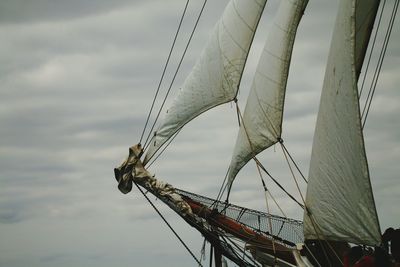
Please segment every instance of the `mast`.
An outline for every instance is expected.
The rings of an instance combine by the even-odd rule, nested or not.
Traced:
[[[340,3],[327,65],[314,138],[306,200],[306,210],[304,216],[304,231],[306,239],[321,239],[343,241],[359,244],[376,245],[380,244],[380,229],[372,191],[361,125],[357,83],[362,64],[379,3],[379,0],[342,0]]]

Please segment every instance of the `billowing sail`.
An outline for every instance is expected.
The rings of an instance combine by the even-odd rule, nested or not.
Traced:
[[[281,129],[284,99],[293,45],[298,25],[308,1],[309,0],[282,0],[277,14],[258,64],[243,116],[243,120],[240,128],[230,166],[228,177],[229,185],[231,185],[236,175],[245,164],[258,153],[276,143],[281,136]]]
[[[306,200],[306,206],[308,210],[304,215],[304,232],[306,239],[317,239],[338,240],[359,244],[376,245],[380,243],[380,230],[370,180],[361,124],[357,85],[357,81],[380,0],[342,0],[340,4],[326,70],[314,138]]]
[[[218,105],[231,101],[236,97],[240,81],[251,44],[259,21],[267,0],[232,0],[227,6],[221,18],[215,27],[212,35],[207,45],[193,69],[185,81],[183,86],[174,101],[172,106],[168,109],[163,122],[151,140],[144,162],[145,165],[164,143],[169,139],[180,129],[187,123],[205,111]]]

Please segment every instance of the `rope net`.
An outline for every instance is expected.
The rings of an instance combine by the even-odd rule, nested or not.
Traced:
[[[298,243],[304,242],[304,237],[302,232],[303,226],[301,221],[278,216],[262,212],[215,200],[210,198],[185,191],[184,190],[176,189],[176,193],[200,203],[209,208],[215,210],[229,218],[257,232],[270,237],[282,244],[289,247],[293,247]]]

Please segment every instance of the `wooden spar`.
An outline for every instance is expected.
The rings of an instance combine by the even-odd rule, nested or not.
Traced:
[[[272,237],[267,237],[266,235],[259,233],[248,227],[218,212],[216,212],[196,201],[185,196],[184,199],[189,205],[191,208],[193,213],[202,218],[206,220],[211,225],[223,230],[227,233],[231,234],[245,242],[247,247],[251,250],[255,250],[256,249],[269,254],[274,255],[279,258],[283,259],[294,264],[295,260],[293,256],[292,249],[277,242],[272,240]],[[275,251],[274,253],[273,246],[273,241],[275,246]]]
[[[140,158],[142,151],[140,144],[130,147],[128,158],[118,167],[114,169],[115,177],[118,183],[118,187],[121,192],[126,194],[131,191],[133,182],[142,187],[160,199],[176,212],[187,222],[203,234],[207,240],[213,244],[217,260],[216,265],[220,265],[220,259],[222,254],[240,266],[252,266],[242,259],[238,257],[233,251],[229,244],[223,247],[218,234],[213,236],[214,229],[206,229],[201,221],[206,220],[210,226],[217,228],[242,240],[245,244],[245,249],[249,249],[251,252],[258,251],[281,258],[280,253],[287,257],[292,257],[292,249],[281,244],[275,243],[276,251],[272,250],[272,237],[259,233],[252,229],[194,200],[187,196],[181,195],[169,184],[160,182],[144,168]]]

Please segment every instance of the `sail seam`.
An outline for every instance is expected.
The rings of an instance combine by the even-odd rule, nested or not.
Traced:
[[[244,48],[237,42],[238,41],[234,39],[232,34],[228,29],[225,24],[224,20],[222,18],[221,23],[221,24],[224,29],[226,33],[230,38],[237,46],[238,47],[244,52],[248,51]],[[252,32],[255,32],[253,31],[255,30],[251,29]],[[220,48],[222,51],[221,47]]]
[[[266,79],[267,79],[272,82],[278,85],[280,85],[280,81],[277,81],[273,79],[267,75],[261,72],[257,72],[257,74],[258,74]]]
[[[285,58],[280,57],[275,54],[269,50],[268,49],[264,49],[265,51],[266,52],[273,57],[277,59],[278,59],[283,62],[287,62],[288,60]]]
[[[236,4],[236,1],[233,1],[233,7],[235,11],[235,12],[237,15],[241,20],[248,28],[249,29],[253,32],[254,32],[254,30],[241,15],[238,11]]]
[[[279,24],[275,22],[274,25],[275,26],[277,26],[275,27],[281,31],[286,34],[286,36],[292,32],[289,30],[287,30],[284,28]]]
[[[270,119],[270,118],[267,113],[264,109],[263,105],[261,104],[260,99],[258,96],[257,88],[256,86],[254,92],[257,96],[257,100],[260,108],[264,116],[267,120],[269,124],[267,125],[271,127],[273,131],[272,135],[276,135],[273,137],[278,138],[280,135],[279,130],[275,129],[274,125]],[[271,105],[267,104],[270,107],[275,110],[280,111],[279,109]],[[277,142],[274,140],[269,140],[273,142],[273,144]],[[268,130],[267,128],[268,132],[270,132],[269,129]],[[270,147],[272,145],[271,143]]]
[[[239,89],[243,75],[243,72],[241,72],[238,84],[237,91],[236,90],[235,98],[236,98],[239,92]],[[264,1],[264,3],[260,12],[260,17],[264,11],[266,3],[266,1]],[[250,49],[253,43],[255,34],[254,33],[250,41],[249,47]],[[259,23],[261,19],[262,18],[259,18],[256,24],[255,29],[255,31],[258,27]],[[246,64],[248,57],[249,53],[247,53],[245,59],[244,63]]]
[[[227,84],[229,85],[228,88],[232,88],[231,83],[233,79],[234,78],[238,76],[237,74],[239,71],[234,67],[239,66],[240,66],[240,64],[236,64],[231,61],[225,54],[221,53],[221,54],[225,60],[226,63],[223,67],[225,71],[223,72],[224,74],[224,76],[223,76]],[[231,97],[227,102],[234,100],[237,97],[235,96],[233,97]],[[229,66],[234,70],[232,71],[227,72]],[[221,86],[224,88],[224,92],[228,91],[226,89],[225,91],[225,86]]]

